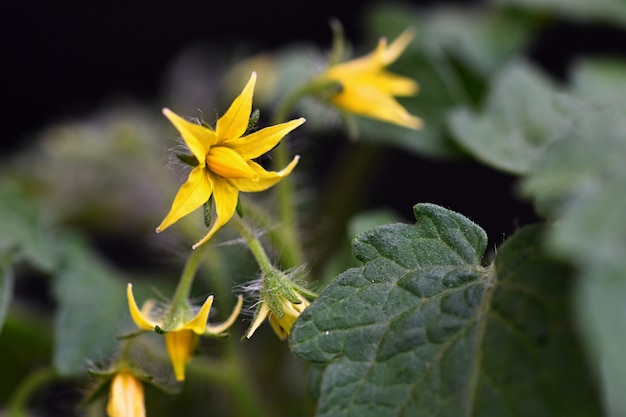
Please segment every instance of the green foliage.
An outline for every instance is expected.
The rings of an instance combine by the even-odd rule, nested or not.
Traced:
[[[124,331],[130,320],[123,283],[118,275],[86,248],[84,240],[73,237],[64,242],[63,257],[59,273],[54,282],[54,294],[59,306],[55,318],[55,342],[53,360],[56,371],[65,376],[83,374],[91,362],[99,362],[104,358],[111,357],[118,345],[115,337]]]
[[[3,326],[12,296],[14,284],[14,275],[12,269],[8,266],[0,262],[0,333]]]
[[[571,105],[567,98],[559,95],[554,85],[540,73],[529,65],[521,62],[513,62],[505,67],[495,80],[482,115],[476,115],[466,108],[457,109],[450,116],[450,127],[458,143],[483,162],[501,170],[516,174],[528,173],[550,144],[559,138],[572,123],[572,118],[567,109]]]
[[[535,12],[551,15],[561,15],[574,20],[589,21],[599,20],[624,26],[626,25],[626,3],[622,0],[596,0],[592,1],[586,0],[491,0],[492,3],[502,6],[513,6],[528,9]]]
[[[542,228],[533,227],[522,230],[499,250],[494,265],[487,267],[480,266],[487,242],[483,230],[461,215],[433,205],[419,204],[415,206],[416,226],[397,224],[379,227],[357,237],[354,242],[354,254],[363,264],[342,274],[322,292],[319,299],[303,313],[293,330],[291,344],[294,353],[305,360],[326,366],[319,380],[318,416],[447,415],[514,416],[593,415],[599,411],[569,318],[568,290],[571,284],[571,270],[545,256],[540,247]]]
[[[56,249],[48,218],[45,214],[45,208],[38,205],[36,199],[15,183],[2,181],[0,185],[0,231],[0,258],[5,264],[24,260],[43,270],[51,270],[55,267]]]

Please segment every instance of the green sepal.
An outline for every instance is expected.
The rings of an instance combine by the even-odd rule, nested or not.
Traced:
[[[241,201],[241,199],[238,195],[238,198],[236,206],[236,212],[240,218],[243,218],[244,216],[243,207]]]
[[[196,157],[193,155],[181,153],[177,153],[176,155],[177,159],[186,165],[193,167],[197,167],[199,163]]]
[[[168,331],[164,329],[158,325],[155,325],[155,329],[154,329],[157,334],[165,335]]]
[[[263,291],[262,298],[267,304],[272,314],[273,314],[280,318],[284,317],[284,310],[280,301],[279,295],[275,291],[269,290],[271,291]]]
[[[212,220],[212,210],[213,196],[211,195],[208,200],[204,203],[203,208],[204,220],[206,228],[210,227]]]
[[[249,134],[253,129],[255,129],[260,119],[260,111],[259,109],[255,109],[251,114],[249,121],[248,126],[246,130],[245,135]]]

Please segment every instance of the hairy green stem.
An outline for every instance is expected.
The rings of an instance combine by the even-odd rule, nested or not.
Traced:
[[[195,250],[192,251],[186,263],[178,283],[172,302],[173,307],[172,311],[176,311],[178,307],[187,305],[191,287],[197,270],[201,263],[206,250],[205,246],[201,246]]]
[[[254,233],[244,221],[237,216],[233,216],[230,222],[230,224],[246,241],[264,276],[273,276],[277,271],[264,249],[261,243]]]
[[[298,222],[296,206],[294,196],[294,184],[291,176],[288,176],[280,181],[277,185],[279,218],[281,222],[282,233],[285,239],[284,244],[284,250],[281,255],[281,260],[284,268],[292,268],[301,265],[305,262],[305,258],[301,243],[298,234]],[[285,122],[294,108],[296,103],[302,98],[319,90],[326,87],[326,83],[320,82],[314,80],[303,85],[285,97],[277,108],[272,121],[272,125],[274,125]],[[281,141],[273,152],[274,156],[274,166],[277,171],[288,165],[291,160],[291,156],[289,152],[285,141]]]

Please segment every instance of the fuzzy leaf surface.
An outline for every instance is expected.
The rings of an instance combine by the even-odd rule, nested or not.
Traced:
[[[378,227],[357,237],[353,245],[354,254],[362,265],[342,273],[301,316],[294,326],[290,340],[293,352],[302,359],[314,363],[321,372],[317,374],[318,416],[514,416],[593,415],[598,411],[594,395],[589,386],[577,340],[569,325],[567,297],[570,270],[544,256],[538,248],[541,228],[523,229],[500,249],[494,265],[483,268],[481,262],[487,243],[484,231],[474,223],[457,213],[429,204],[415,205],[416,225],[395,224]]]

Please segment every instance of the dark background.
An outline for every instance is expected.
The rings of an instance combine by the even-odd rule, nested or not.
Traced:
[[[322,48],[328,47],[332,38],[328,23],[331,17],[337,17],[342,23],[348,38],[357,43],[364,37],[359,21],[368,1],[300,2],[276,1],[239,2],[233,1],[205,2],[129,2],[122,4],[98,2],[4,2],[0,7],[0,39],[2,62],[0,72],[0,85],[3,104],[1,155],[6,156],[28,145],[29,138],[48,123],[90,114],[112,96],[123,95],[139,100],[153,100],[159,94],[164,70],[180,50],[194,41],[205,40],[234,46],[241,42],[248,42],[259,48],[272,49],[300,40],[312,42]],[[535,220],[532,208],[514,195],[515,179],[468,161],[431,161],[398,152],[383,167],[383,177],[372,183],[373,206],[385,203],[399,208],[403,215],[410,216],[412,205],[418,202],[432,202],[461,212],[483,226],[496,245],[519,226]],[[586,24],[562,20],[555,22],[538,35],[528,52],[531,59],[554,77],[563,79],[567,66],[579,55],[625,52],[626,32],[598,24]],[[412,4],[424,6],[480,3],[476,1],[422,1],[412,0]],[[403,183],[419,183],[420,198],[402,192]]]

